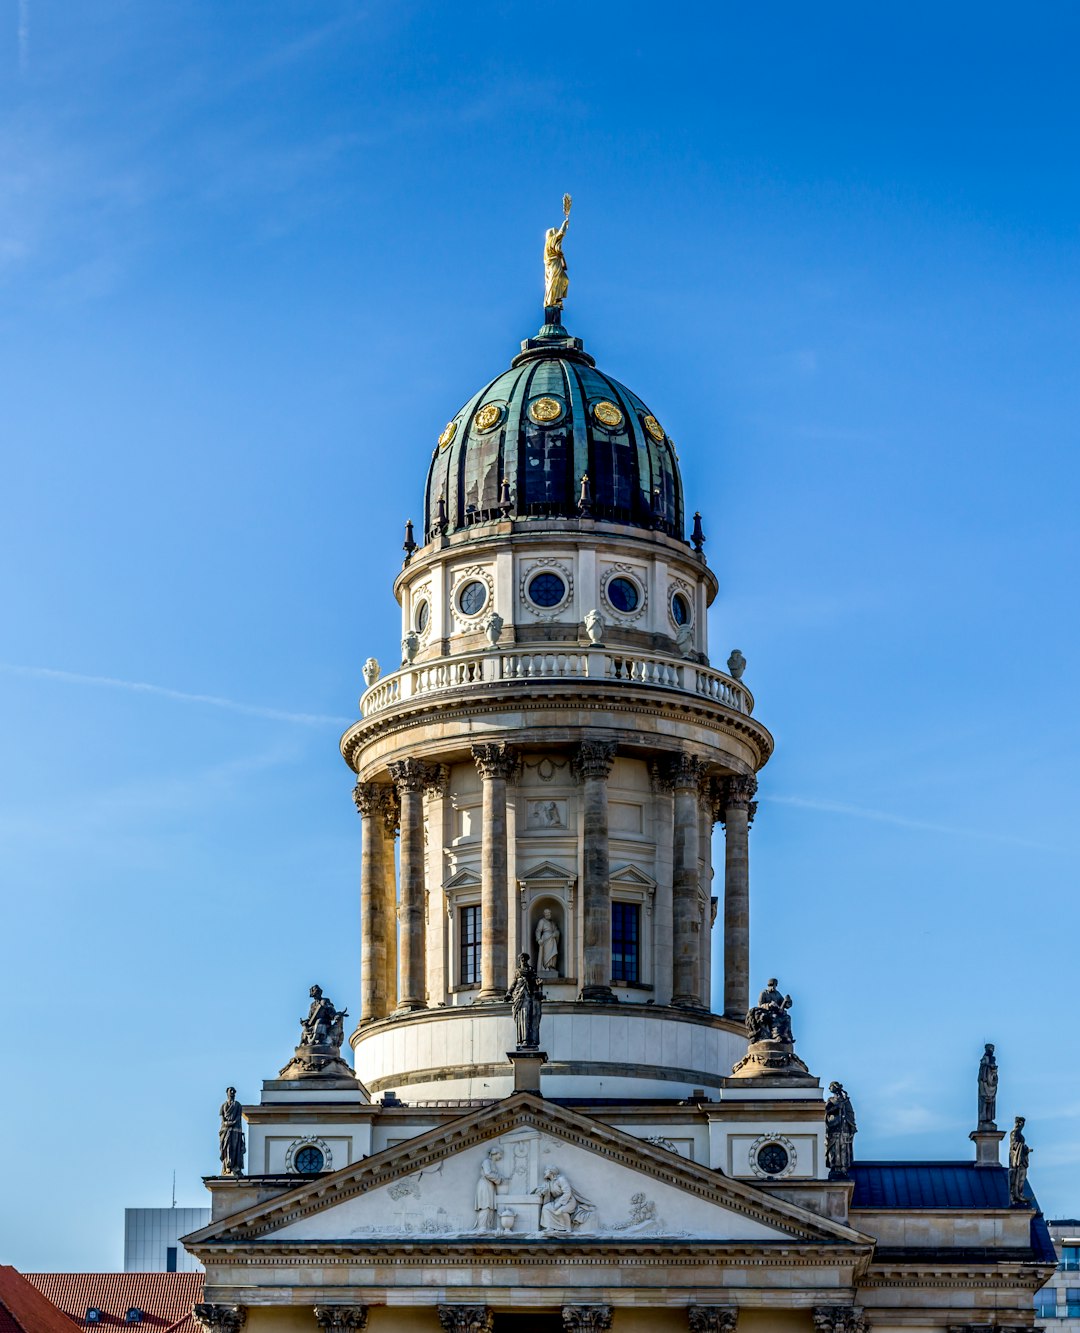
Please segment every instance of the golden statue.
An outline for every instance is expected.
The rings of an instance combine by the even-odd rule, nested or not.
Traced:
[[[561,310],[568,291],[567,265],[562,249],[562,244],[568,225],[571,202],[571,195],[563,194],[564,222],[560,228],[549,228],[546,233],[544,252],[545,274],[545,307],[549,309],[553,308]]]

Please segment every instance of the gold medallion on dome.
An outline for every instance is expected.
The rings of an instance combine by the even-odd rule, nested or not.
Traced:
[[[501,409],[493,403],[489,403],[480,408],[474,416],[474,426],[480,431],[487,431],[493,428],[501,419]]]
[[[449,421],[438,438],[438,443],[441,448],[446,448],[451,443],[455,436],[457,428],[457,421]]]
[[[529,413],[533,420],[539,423],[548,423],[556,420],[561,416],[563,409],[559,401],[550,397],[541,397],[532,402],[529,409]]]
[[[605,400],[595,404],[592,409],[595,417],[601,424],[607,427],[614,428],[622,424],[623,415],[619,408],[612,402]]]
[[[654,440],[661,443],[665,437],[664,431],[660,424],[655,417],[650,414],[643,417],[643,423],[647,431]]]

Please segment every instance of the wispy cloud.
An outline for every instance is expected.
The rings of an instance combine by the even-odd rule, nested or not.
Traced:
[[[983,830],[960,827],[915,819],[893,813],[816,798],[771,793],[761,797],[763,801],[888,824],[909,829],[977,839],[1043,850],[1060,850],[1047,844]]]
[[[178,690],[154,684],[111,677],[92,675],[44,667],[0,663],[0,671],[35,679],[50,680],[72,684],[109,688],[164,698],[178,702],[203,705],[270,720],[308,726],[348,726],[353,719],[345,717],[307,713],[276,709],[215,696]]]

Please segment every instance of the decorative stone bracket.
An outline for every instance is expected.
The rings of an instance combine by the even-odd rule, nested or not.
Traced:
[[[247,1307],[239,1304],[234,1305],[198,1303],[193,1306],[193,1313],[196,1320],[205,1333],[240,1333],[246,1323]]]
[[[369,1309],[363,1305],[343,1305],[323,1306],[314,1306],[315,1319],[323,1333],[358,1333],[366,1327]]]

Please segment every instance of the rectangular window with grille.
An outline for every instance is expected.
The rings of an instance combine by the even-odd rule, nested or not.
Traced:
[[[1034,1294],[1035,1311],[1037,1316],[1045,1318],[1052,1318],[1056,1316],[1056,1291],[1051,1288],[1046,1288]]]
[[[1076,1318],[1080,1317],[1080,1288],[1066,1288],[1065,1292],[1066,1308],[1066,1318]]]
[[[639,982],[639,939],[640,909],[639,904],[612,902],[612,971],[612,982],[635,983]]]
[[[460,911],[460,985],[478,984],[481,979],[481,910],[479,905],[463,907]]]
[[[1080,1245],[1070,1244],[1064,1244],[1061,1249],[1060,1268],[1067,1271],[1080,1271]]]

